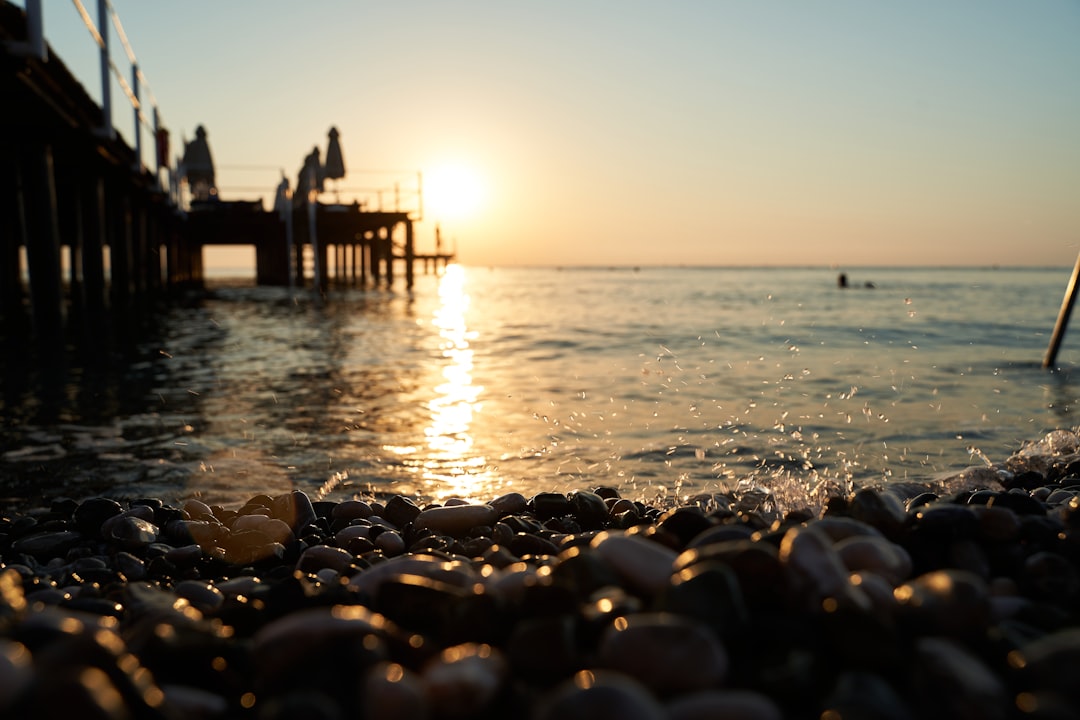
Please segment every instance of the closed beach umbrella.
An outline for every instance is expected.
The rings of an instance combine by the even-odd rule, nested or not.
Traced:
[[[195,139],[186,145],[183,160],[184,173],[192,189],[193,196],[199,200],[207,200],[211,194],[216,194],[215,172],[204,126],[197,126]]]
[[[306,202],[308,194],[311,189],[310,177],[308,170],[311,156],[307,156],[297,175],[297,182],[296,191],[294,194],[294,202]]]
[[[343,157],[339,139],[339,133],[336,127],[331,127],[328,134],[329,140],[326,156],[324,171],[324,177],[328,179],[342,179],[345,175],[345,169]]]
[[[307,165],[309,172],[313,171],[315,179],[315,189],[320,193],[324,191],[325,170],[320,158],[320,152],[317,146],[313,148],[312,153],[308,156]]]
[[[300,201],[306,201],[309,193],[313,189],[317,192],[322,192],[324,175],[319,156],[319,151],[316,146],[311,153],[305,157],[303,165],[298,173],[297,190],[293,197]],[[314,189],[311,181],[314,180]]]
[[[339,180],[345,176],[345,169],[343,157],[339,139],[339,134],[336,127],[331,127],[328,134],[329,140],[326,155],[326,160],[323,169],[323,176],[328,179]],[[335,181],[335,191],[338,185]]]
[[[292,203],[290,191],[290,185],[288,180],[285,176],[283,171],[281,181],[277,188],[274,207],[280,218],[284,220],[287,214],[291,214],[292,210]]]

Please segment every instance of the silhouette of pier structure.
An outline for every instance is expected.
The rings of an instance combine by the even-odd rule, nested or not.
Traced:
[[[361,205],[322,204],[313,190],[326,178],[345,174],[339,147],[309,180],[302,171],[294,194],[283,181],[275,208],[264,209],[260,201],[224,201],[218,196],[213,167],[200,164],[191,147],[206,140],[203,128],[183,151],[190,168],[170,164],[169,132],[161,123],[156,102],[139,98],[144,79],[117,18],[112,18],[131,62],[131,82],[116,74],[134,111],[134,148],[115,131],[111,119],[107,0],[99,0],[96,26],[76,2],[102,55],[102,100],[100,106],[46,43],[41,28],[41,0],[27,0],[25,9],[0,1],[0,129],[0,337],[12,338],[24,330],[59,343],[66,329],[78,325],[93,339],[107,326],[122,329],[138,324],[139,316],[178,289],[202,286],[205,279],[203,248],[218,245],[249,245],[255,248],[257,283],[314,287],[323,292],[332,285],[392,284],[396,262],[404,264],[405,285],[412,288],[415,263],[430,271],[453,260],[453,253],[417,254],[413,224],[422,218],[422,187],[417,173],[417,212],[369,210]],[[153,168],[143,161],[143,127],[152,139]]]

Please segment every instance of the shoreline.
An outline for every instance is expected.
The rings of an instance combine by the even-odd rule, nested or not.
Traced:
[[[155,500],[57,499],[46,513],[0,518],[0,714],[41,717],[233,718],[349,717],[705,718],[731,713],[744,718],[892,717],[1066,718],[1080,707],[1071,661],[1080,651],[1080,436],[1057,430],[1017,451],[1002,467],[973,472],[935,493],[892,485],[832,495],[816,510],[772,507],[749,494],[697,496],[678,506],[653,507],[604,487],[526,497],[512,492],[479,504],[460,501],[421,507],[402,495],[379,501],[312,502],[302,491],[256,496],[238,508],[211,507],[195,499],[174,507]]]

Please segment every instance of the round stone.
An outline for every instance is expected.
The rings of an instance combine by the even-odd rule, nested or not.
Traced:
[[[637,590],[649,594],[656,594],[668,586],[677,554],[669,548],[652,541],[618,532],[607,531],[597,534],[590,546],[615,569],[619,576]]]
[[[425,529],[454,536],[461,536],[466,534],[476,526],[485,525],[493,525],[498,519],[498,512],[489,505],[464,505],[428,508],[419,513],[413,522],[414,530],[421,530]]]
[[[556,688],[550,697],[536,713],[536,720],[668,720],[668,714],[655,697],[645,686],[629,677],[613,671],[585,669],[579,672]]]
[[[854,536],[838,542],[834,547],[842,562],[849,572],[869,571],[883,577],[894,585],[898,585],[908,578],[912,570],[912,559],[904,548],[879,536]]]
[[[72,518],[78,530],[89,537],[95,537],[99,536],[102,525],[110,518],[121,514],[124,510],[118,502],[107,498],[97,497],[84,500],[74,512]]]
[[[669,720],[714,720],[718,718],[729,718],[733,720],[783,720],[783,713],[777,704],[767,696],[757,692],[742,690],[708,690],[680,696],[667,703],[667,708]]]
[[[711,629],[703,623],[669,613],[644,613],[617,618],[602,639],[597,657],[603,666],[630,676],[649,687],[660,696],[708,689],[720,685],[726,677],[729,663],[727,652]]]

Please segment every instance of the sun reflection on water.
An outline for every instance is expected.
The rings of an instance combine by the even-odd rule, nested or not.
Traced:
[[[442,359],[441,380],[434,388],[434,396],[428,403],[432,421],[424,431],[430,455],[421,463],[421,477],[429,486],[428,491],[436,498],[477,496],[491,481],[485,457],[474,454],[474,438],[471,432],[474,413],[481,409],[480,397],[484,388],[473,384],[472,375],[474,352],[469,344],[476,334],[468,330],[465,316],[469,306],[469,297],[465,290],[465,274],[460,265],[447,266],[439,285],[439,303],[433,315],[432,324],[438,329]]]

